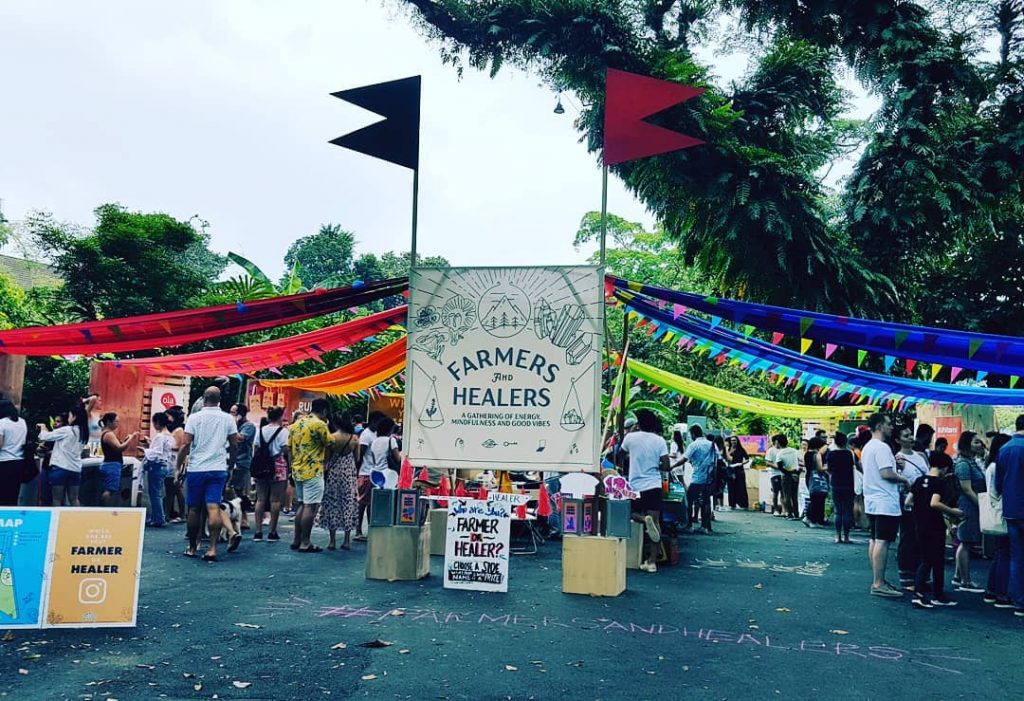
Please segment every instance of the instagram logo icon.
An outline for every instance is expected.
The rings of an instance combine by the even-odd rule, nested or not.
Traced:
[[[86,578],[81,580],[78,593],[78,599],[80,603],[96,605],[104,602],[107,596],[107,584],[106,580],[99,578]]]

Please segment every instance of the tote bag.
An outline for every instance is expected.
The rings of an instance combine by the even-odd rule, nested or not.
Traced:
[[[1006,522],[1003,516],[1002,496],[996,496],[994,488],[996,466],[993,462],[986,471],[987,492],[978,496],[979,506],[980,526],[982,533],[990,535],[1008,535]]]

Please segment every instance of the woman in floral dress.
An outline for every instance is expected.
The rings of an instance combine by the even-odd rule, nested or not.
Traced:
[[[358,512],[356,486],[357,475],[356,460],[356,452],[359,446],[349,413],[334,416],[329,426],[333,435],[342,447],[338,449],[331,449],[328,453],[325,465],[325,490],[322,503],[316,518],[316,525],[329,531],[330,539],[327,550],[337,549],[336,536],[339,529],[345,533],[341,549],[349,550],[351,533],[356,528]]]

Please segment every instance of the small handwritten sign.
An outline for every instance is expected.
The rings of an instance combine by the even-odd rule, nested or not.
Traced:
[[[473,499],[454,499],[449,501],[444,568],[444,588],[507,592],[510,527],[510,518],[514,504],[503,498],[485,500]],[[494,495],[501,498],[512,495]]]

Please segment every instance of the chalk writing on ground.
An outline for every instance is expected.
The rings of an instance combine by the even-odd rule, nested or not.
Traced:
[[[254,618],[295,617],[301,610],[321,619],[338,619],[392,626],[428,625],[442,628],[489,627],[499,629],[536,630],[555,630],[560,629],[592,631],[596,634],[624,636],[670,636],[698,644],[731,645],[748,649],[822,655],[838,658],[860,659],[883,663],[911,664],[961,676],[964,663],[977,664],[980,660],[951,647],[902,648],[886,644],[856,644],[850,641],[800,640],[767,633],[755,627],[741,632],[677,623],[641,622],[606,618],[566,617],[475,611],[447,611],[417,608],[377,609],[364,605],[344,604],[333,606],[317,606],[308,600],[293,596],[285,600],[270,600],[261,612],[249,615]]]
[[[741,560],[737,559],[734,566],[744,569],[756,569],[779,573],[790,573],[807,576],[822,577],[827,571],[830,563],[814,562],[806,562],[800,565],[789,566],[780,564],[770,564],[762,560],[756,561],[748,559]],[[726,569],[733,566],[729,561],[722,559],[708,559],[694,559],[688,566],[697,569]]]

